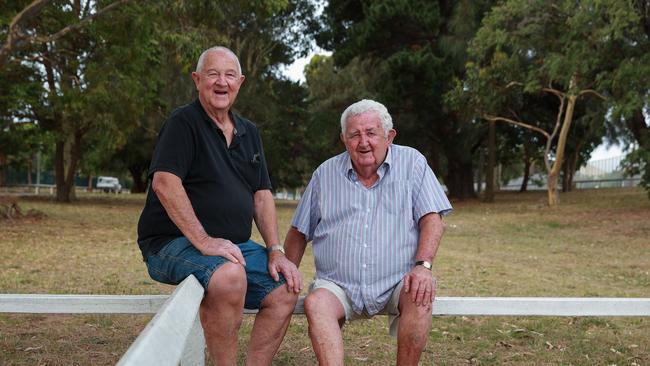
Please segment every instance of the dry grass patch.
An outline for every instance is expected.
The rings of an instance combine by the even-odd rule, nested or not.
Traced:
[[[650,202],[640,189],[579,190],[563,195],[560,207],[552,209],[545,206],[545,192],[499,193],[496,203],[455,202],[455,213],[445,219],[447,229],[434,266],[441,296],[557,296],[650,297]],[[145,196],[87,194],[74,204],[59,204],[45,198],[20,198],[20,208],[40,210],[47,216],[40,220],[0,220],[0,291],[5,293],[148,294],[170,293],[174,287],[159,284],[149,279],[136,242],[136,225]],[[622,365],[650,365],[650,318],[441,317],[436,319],[421,364],[462,365],[468,364],[497,365],[615,364]],[[104,315],[100,316],[22,315],[2,314],[0,318],[0,365],[114,365],[151,316]],[[388,337],[385,317],[345,326],[346,364],[388,365],[394,363],[395,340]],[[316,363],[307,333],[307,324],[303,316],[295,316],[274,363],[278,365],[312,365]],[[296,202],[278,201],[277,205],[281,235],[287,232]],[[306,282],[310,282],[314,272],[310,246],[300,270]],[[246,346],[253,318],[247,316],[240,337],[241,355]],[[253,239],[261,240],[256,232]]]

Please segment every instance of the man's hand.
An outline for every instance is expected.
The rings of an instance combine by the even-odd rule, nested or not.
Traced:
[[[432,276],[431,271],[421,266],[415,266],[412,271],[405,275],[404,280],[404,288],[406,293],[410,293],[411,300],[418,306],[430,306],[435,298],[436,288],[435,280]]]
[[[201,245],[197,247],[202,254],[208,256],[220,256],[234,263],[240,263],[245,266],[246,264],[245,260],[238,246],[231,242],[230,240],[219,238],[208,237]]]
[[[279,281],[279,273],[283,274],[287,282],[287,288],[289,292],[299,293],[302,288],[302,283],[301,276],[295,264],[288,259],[281,251],[274,251],[269,254],[268,267],[269,272],[275,281]]]

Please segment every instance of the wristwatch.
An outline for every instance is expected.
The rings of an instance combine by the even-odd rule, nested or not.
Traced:
[[[416,267],[417,265],[421,265],[427,269],[431,271],[432,269],[432,264],[430,262],[422,260],[418,261],[415,262]]]
[[[268,254],[271,254],[272,252],[279,251],[284,254],[285,254],[284,248],[283,246],[279,244],[274,244],[276,245],[272,245],[269,247],[267,249]]]

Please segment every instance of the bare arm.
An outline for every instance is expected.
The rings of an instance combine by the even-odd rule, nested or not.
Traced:
[[[202,254],[206,255],[221,256],[235,263],[241,263],[245,266],[245,261],[238,247],[228,240],[220,238],[214,238],[208,235],[195,213],[190,201],[179,177],[171,173],[159,171],[154,173],[152,184],[152,188],[162,204],[170,218],[183,234]]]
[[[419,237],[418,248],[416,254],[416,261],[427,261],[432,263],[437,252],[444,229],[441,217],[436,213],[430,213],[419,219],[419,229],[420,233]],[[412,271],[405,276],[404,283],[405,292],[411,293],[411,299],[419,306],[430,306],[435,296],[436,289],[434,281],[430,271],[422,266],[415,266]]]
[[[267,247],[280,243],[278,234],[277,223],[277,217],[274,200],[270,190],[261,190],[256,192],[254,197],[255,203],[255,221]],[[279,273],[283,274],[287,282],[287,291],[292,292],[299,293],[302,288],[302,280],[296,266],[280,251],[274,251],[269,254],[268,270],[271,276],[277,281],[279,281]]]
[[[255,192],[254,197],[254,219],[257,227],[267,247],[280,243],[278,234],[277,221],[277,217],[274,200],[270,190],[260,190]]]
[[[297,266],[298,268],[300,264],[305,251],[307,242],[305,236],[299,231],[295,227],[291,227],[288,232],[285,239],[285,250],[287,258]]]
[[[416,261],[424,260],[433,263],[436,254],[444,231],[444,228],[441,216],[436,213],[429,213],[421,218],[419,221],[419,229],[420,233],[419,238],[418,249],[416,253]]]

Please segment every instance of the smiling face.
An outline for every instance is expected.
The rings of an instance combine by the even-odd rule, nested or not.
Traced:
[[[224,50],[215,50],[207,53],[203,62],[201,69],[192,73],[192,77],[195,83],[199,96],[200,102],[209,114],[216,115],[227,113],[230,108],[234,103],[241,85],[244,80],[244,76],[239,72],[238,63],[234,55]]]
[[[383,130],[378,112],[370,111],[361,114],[348,117],[345,131],[341,134],[341,138],[351,158],[354,167],[358,174],[363,174],[369,172],[375,173],[384,160],[386,156],[389,146],[392,142],[396,134],[395,129],[390,129],[387,133]]]

